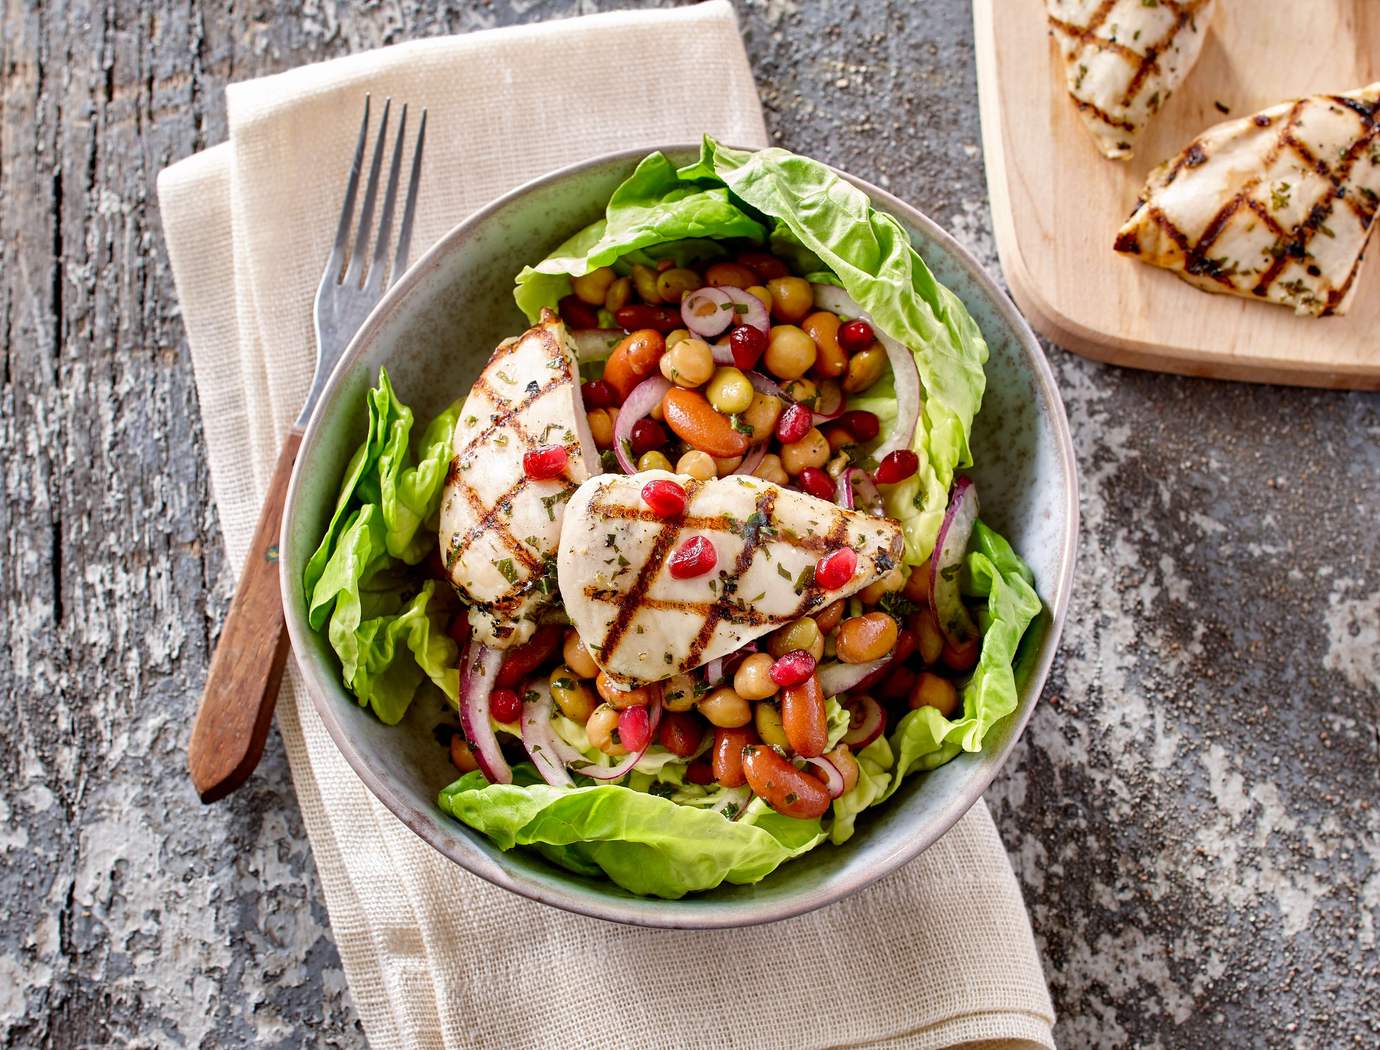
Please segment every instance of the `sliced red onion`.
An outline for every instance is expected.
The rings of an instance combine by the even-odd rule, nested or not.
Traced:
[[[625,337],[624,330],[609,328],[567,330],[569,335],[576,348],[579,361],[583,363],[593,363],[607,360],[617,343]]]
[[[820,665],[817,670],[821,690],[826,697],[838,696],[853,688],[876,670],[886,664],[891,659],[889,655],[872,661],[854,664],[841,662],[833,662]]]
[[[832,381],[826,381],[820,388],[812,412],[812,421],[814,425],[830,421],[839,417],[845,409],[845,400],[841,387]]]
[[[750,370],[745,373],[752,385],[755,392],[767,396],[775,396],[789,405],[792,401],[778,385],[760,371]]]
[[[730,344],[726,341],[721,341],[711,345],[711,354],[714,362],[719,365],[736,367],[737,363]]]
[[[751,447],[741,463],[731,474],[737,475],[752,475],[765,457],[768,443],[765,441]]]
[[[731,821],[735,820],[742,815],[752,797],[751,789],[745,787],[724,789],[724,793],[717,805],[713,807],[712,811],[718,813]],[[732,813],[728,812],[732,806]]]
[[[912,352],[881,329],[841,287],[822,284],[813,284],[814,304],[848,319],[862,318],[868,321],[886,351],[892,370],[897,400],[898,414],[894,427],[873,453],[878,462],[890,452],[911,447],[919,420],[922,394],[918,372]]]
[[[770,322],[766,306],[754,295],[744,290],[726,286],[718,289],[735,305],[735,309],[729,312],[742,324],[748,324],[768,335],[770,328]]]
[[[660,401],[671,385],[664,377],[657,375],[646,379],[633,389],[619,411],[614,431],[614,451],[620,465],[627,474],[637,474],[637,467],[631,456],[631,432],[635,423],[647,416]]]
[[[973,528],[978,517],[979,507],[975,485],[967,477],[959,477],[955,483],[947,511],[940,528],[931,562],[929,597],[941,631],[952,646],[962,646],[977,637],[977,627],[963,603],[959,587],[959,577]]]
[[[846,509],[857,509],[874,516],[885,516],[885,511],[881,495],[870,475],[863,468],[849,467],[839,477],[836,484],[835,502]]]
[[[548,784],[558,787],[568,787],[574,784],[566,770],[560,741],[552,725],[551,718],[554,705],[552,696],[545,682],[535,682],[526,687],[520,724],[523,743],[538,772]]]
[[[687,329],[703,339],[712,339],[727,329],[736,316],[733,302],[725,289],[714,287],[703,287],[687,295],[681,304],[681,317]]]
[[[860,696],[855,698],[850,698],[850,725],[841,742],[847,745],[855,755],[882,734],[886,726],[886,712],[876,700],[867,696]],[[862,716],[854,724],[853,717],[855,711]]]
[[[646,751],[645,745],[642,749],[630,753],[614,766],[604,767],[593,763],[576,767],[575,772],[603,781],[617,780],[633,770]],[[653,694],[648,735],[648,747],[655,736],[661,716],[662,709],[661,688],[654,688]]]
[[[503,652],[471,640],[467,653],[462,675],[460,713],[462,726],[467,740],[471,744],[480,769],[491,783],[512,783],[512,772],[501,750],[490,719],[489,701],[503,658]]]
[[[822,779],[831,798],[839,798],[844,792],[844,779],[839,770],[825,758],[821,757],[805,759],[806,764],[818,770]]]

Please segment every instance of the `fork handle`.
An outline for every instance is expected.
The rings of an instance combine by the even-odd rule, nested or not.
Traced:
[[[279,584],[278,543],[287,487],[303,434],[301,427],[290,429],[281,449],[249,552],[212,659],[188,748],[188,765],[191,779],[203,803],[215,802],[239,788],[256,768],[264,748],[289,647]]]

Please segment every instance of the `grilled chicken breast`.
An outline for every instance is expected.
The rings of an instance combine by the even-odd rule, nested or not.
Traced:
[[[1199,136],[1177,157],[1152,171],[1135,211],[1116,237],[1115,250],[1169,270],[1199,288],[1293,306],[1297,313],[1317,316],[1344,313],[1354,292],[1356,277],[1380,201],[1380,82],[1347,94],[1320,95],[1278,105],[1255,115],[1219,124]]]
[[[629,685],[662,680],[735,651],[746,642],[841,597],[851,595],[896,566],[904,549],[901,529],[895,522],[840,508],[828,502],[749,476],[734,476],[703,482],[655,470],[631,476],[608,474],[581,484],[566,509],[558,559],[558,579],[565,609],[596,662],[613,678]],[[694,534],[709,538],[718,556],[714,569],[692,579],[675,579],[668,570],[668,557]],[[813,582],[814,565],[822,554],[846,545],[858,552],[858,564],[851,582],[827,593]],[[641,501],[642,486],[657,478],[674,479],[689,495],[685,515],[674,519],[660,519]]]
[[[580,483],[599,470],[599,458],[588,431],[579,386],[578,358],[562,323],[548,310],[540,323],[518,338],[500,344],[470,392],[453,435],[454,453],[440,507],[440,547],[452,584],[472,602],[469,618],[479,642],[498,649],[518,644],[531,636],[540,608],[555,595],[555,559],[565,505]],[[524,471],[525,452],[554,445],[563,446],[568,456],[564,471],[549,480],[531,480]]]
[[[1046,0],[1049,24],[1064,57],[1067,87],[1082,119],[1105,156],[1115,159],[1131,158],[1136,138],[1186,77],[1199,56],[1215,0]]]

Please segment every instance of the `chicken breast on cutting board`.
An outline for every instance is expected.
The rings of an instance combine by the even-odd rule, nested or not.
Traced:
[[[659,471],[629,475],[607,474],[584,483],[569,501],[561,534],[557,573],[565,610],[597,663],[614,679],[630,685],[665,679],[735,651],[745,643],[841,597],[851,595],[895,567],[904,549],[901,529],[895,522],[840,508],[831,503],[747,475],[703,481]],[[680,545],[696,534],[711,540],[718,562],[709,573],[690,579],[673,578],[667,560]],[[813,582],[814,565],[822,555],[845,545],[858,554],[856,573],[844,587],[826,592]],[[642,486],[658,478],[674,480],[685,488],[688,498],[685,515],[674,519],[658,518],[641,499]]]
[[[518,338],[502,342],[470,391],[454,433],[452,459],[440,508],[440,547],[451,582],[472,603],[469,618],[479,642],[499,649],[519,644],[532,635],[539,612],[556,595],[555,561],[564,509],[580,483],[599,470],[599,458],[588,431],[579,384],[578,358],[562,323],[548,311],[541,322]],[[564,470],[554,478],[536,481],[525,474],[523,457],[529,450],[554,446],[564,447],[568,458]]]
[[[1196,138],[1179,156],[1153,170],[1132,215],[1116,237],[1115,250],[1168,270],[1200,288],[1292,306],[1297,313],[1318,316],[1344,313],[1353,295],[1363,253],[1380,201],[1380,82],[1347,94],[1319,95],[1274,106],[1255,115],[1217,125]]]
[[[1049,26],[1060,47],[1065,66],[1067,88],[1085,124],[1104,156],[1115,159],[1131,158],[1137,137],[1187,76],[1200,53],[1215,0],[1046,0]]]

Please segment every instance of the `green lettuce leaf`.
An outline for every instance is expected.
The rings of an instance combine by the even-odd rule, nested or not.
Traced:
[[[972,593],[987,599],[979,617],[983,638],[979,662],[963,691],[963,714],[956,720],[947,719],[932,707],[923,707],[905,714],[889,738],[897,757],[891,783],[882,799],[895,792],[906,775],[914,769],[932,769],[947,762],[962,750],[976,752],[991,727],[1015,710],[1018,702],[1018,683],[1014,666],[1023,635],[1044,608],[1032,585],[1033,575],[1004,539],[979,521],[975,526],[966,561]]]
[[[894,757],[886,737],[879,737],[854,756],[859,764],[859,781],[853,788],[835,801],[832,808],[833,822],[830,832],[830,841],[839,845],[853,836],[857,815],[884,797],[891,780]]]
[[[630,892],[673,899],[723,883],[748,884],[759,881],[786,860],[813,847],[825,837],[818,821],[786,819],[769,810],[730,822],[718,814],[617,785],[599,784],[560,789],[534,780],[535,774],[525,762],[512,785],[490,785],[479,772],[471,772],[440,792],[439,807],[492,839],[502,850],[535,845],[552,861],[585,874],[591,865]]]
[[[454,404],[429,424],[412,450],[413,412],[398,400],[385,371],[380,371],[379,384],[367,394],[369,418],[367,437],[351,459],[330,524],[304,572],[310,625],[325,632],[340,661],[343,682],[388,725],[400,721],[423,681],[429,681],[453,701],[458,698],[458,647],[445,631],[458,603],[447,588],[430,579],[420,583],[407,567],[423,559],[436,543],[433,525],[450,457],[450,444],[459,408]]]

